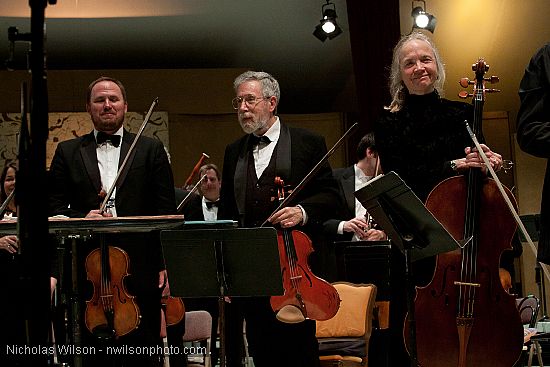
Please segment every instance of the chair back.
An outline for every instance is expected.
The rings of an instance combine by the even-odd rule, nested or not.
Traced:
[[[211,338],[212,328],[212,318],[209,312],[202,310],[196,311],[187,311],[185,314],[185,332],[183,336],[183,342],[191,341],[195,341],[206,340]]]
[[[532,328],[536,327],[537,318],[540,307],[540,303],[538,298],[533,295],[529,295],[522,298],[517,298],[516,301],[517,308],[520,314],[521,320],[524,325],[528,325],[528,327]]]
[[[337,359],[344,358],[347,356],[354,357],[352,351],[358,351],[354,346],[360,345],[362,349],[359,354],[360,365],[365,366],[368,354],[369,341],[372,331],[373,310],[374,308],[377,289],[375,285],[371,284],[356,284],[345,282],[332,283],[339,293],[341,301],[339,310],[334,317],[328,320],[316,322],[316,335],[320,345],[320,353],[326,352]],[[320,360],[326,359],[328,357],[324,356]]]

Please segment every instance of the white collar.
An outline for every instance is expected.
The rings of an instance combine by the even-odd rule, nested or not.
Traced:
[[[274,142],[276,144],[280,136],[280,132],[281,128],[280,121],[278,116],[275,116],[276,120],[273,124],[266,132],[263,136],[269,137],[270,141],[270,142]]]

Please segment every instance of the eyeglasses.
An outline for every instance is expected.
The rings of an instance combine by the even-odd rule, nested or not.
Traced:
[[[232,105],[235,110],[238,110],[244,101],[248,109],[249,108],[253,108],[259,103],[263,100],[268,99],[268,97],[257,97],[253,95],[247,95],[243,97],[237,97],[232,100]]]

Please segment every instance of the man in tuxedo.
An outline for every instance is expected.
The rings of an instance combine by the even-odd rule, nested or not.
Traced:
[[[275,113],[281,96],[278,82],[269,73],[249,71],[237,77],[234,82],[236,96],[233,100],[233,106],[237,111],[239,123],[246,135],[226,147],[224,158],[223,175],[224,181],[221,191],[221,218],[237,220],[242,227],[259,227],[267,218],[271,225],[286,229],[298,229],[311,234],[320,229],[328,213],[336,209],[337,201],[336,184],[332,177],[330,166],[327,162],[303,188],[290,205],[269,216],[277,207],[277,188],[275,184],[275,176],[281,177],[286,185],[296,186],[321,159],[327,151],[324,138],[307,130],[287,127]],[[241,306],[246,320],[249,348],[256,367],[275,366],[315,366],[319,364],[317,341],[315,337],[315,322],[311,320],[290,324],[279,321],[271,308],[268,297],[257,297],[249,299],[237,299],[233,302]],[[254,261],[254,254],[250,254],[250,261]]]
[[[342,208],[339,218],[329,219],[324,224],[324,231],[335,241],[357,241],[382,240],[386,238],[385,233],[379,229],[375,228],[372,223],[367,223],[367,211],[354,195],[354,192],[364,187],[380,170],[378,156],[375,146],[373,133],[368,133],[360,141],[357,148],[357,156],[358,160],[356,164],[345,168],[340,168],[333,170],[333,174],[338,183],[339,191],[341,199],[345,204]]]
[[[339,211],[323,224],[323,229],[325,245],[323,250],[323,277],[329,281],[343,280],[338,278],[335,241],[377,241],[386,239],[385,233],[372,223],[368,223],[366,210],[354,195],[354,192],[364,187],[368,181],[380,172],[378,156],[374,142],[374,135],[370,133],[362,137],[357,147],[357,163],[349,167],[333,169],[333,174],[338,184],[340,203]]]
[[[221,186],[221,176],[218,167],[214,164],[205,164],[199,170],[199,177],[203,178],[199,187],[200,194],[202,195],[202,211],[204,220],[209,221],[213,221],[217,220],[218,209]]]
[[[136,136],[123,128],[124,117],[127,110],[126,92],[121,82],[110,77],[101,77],[91,83],[88,89],[86,108],[94,124],[94,130],[88,134],[74,139],[59,143],[52,162],[50,172],[50,211],[52,215],[64,215],[75,218],[99,218],[103,216],[162,215],[175,213],[175,203],[173,177],[166,153],[161,142],[145,136],[140,137],[124,168],[105,212],[99,210],[103,192],[108,192],[113,184],[119,168]],[[104,235],[107,245],[119,247],[127,253],[129,261],[128,275],[124,280],[128,292],[135,297],[140,316],[138,328],[126,335],[109,342],[118,345],[129,345],[143,347],[156,347],[160,338],[160,300],[161,290],[167,279],[158,232]],[[123,353],[118,364],[135,363],[152,366],[158,364],[158,355]],[[78,248],[80,261],[98,245],[97,235],[92,241],[88,241]],[[90,332],[82,326],[84,342],[97,343],[98,329]],[[112,360],[113,356],[103,356],[99,352],[90,365]],[[85,280],[85,271],[81,261],[79,268],[81,285],[90,285]],[[82,298],[90,296],[90,289],[83,289]]]
[[[201,180],[198,187],[199,195],[192,193],[188,202],[183,206],[182,211],[186,221],[217,221],[219,199],[221,186],[221,174],[218,168],[215,164],[205,164],[199,168],[198,176]],[[187,311],[202,310],[208,311],[212,317],[212,336],[218,335],[218,319],[219,313],[218,298],[206,297],[204,298],[184,298],[185,307]],[[211,343],[211,362],[213,366],[217,363],[219,352],[216,343]],[[177,190],[176,195],[182,198],[175,202],[181,202],[189,192],[181,190],[179,195]],[[238,338],[242,339],[242,322],[241,320],[239,333],[231,336],[232,340]],[[225,316],[227,320],[231,314],[230,305],[225,305]],[[169,339],[172,331],[168,327]]]
[[[192,194],[191,198],[182,209],[186,220],[197,221],[213,221],[217,220],[219,201],[221,186],[221,175],[218,167],[214,164],[205,164],[199,168],[199,178],[202,178],[198,190],[200,195]],[[176,191],[176,202],[183,200],[188,192],[181,190],[181,194]],[[178,196],[182,197],[182,199],[178,201]]]

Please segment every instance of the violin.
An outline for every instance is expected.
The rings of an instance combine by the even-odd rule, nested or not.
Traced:
[[[479,169],[471,169],[464,175],[448,178],[437,185],[430,194],[425,205],[457,241],[463,243],[459,249],[438,255],[436,269],[430,285],[417,289],[415,304],[417,352],[419,365],[426,367],[456,366],[461,367],[486,366],[513,366],[520,356],[523,344],[523,329],[514,297],[506,292],[501,285],[499,273],[500,254],[507,249],[511,249],[511,241],[516,229],[514,219],[507,206],[506,201],[514,201],[513,194],[505,189],[506,200],[499,192],[494,179],[489,178]],[[496,82],[498,77],[485,78],[484,74],[489,68],[481,58],[473,67],[477,79],[465,85],[474,84],[473,102],[474,108],[473,130],[479,135],[481,131],[483,104],[486,92],[493,91],[485,88],[485,81]],[[407,321],[405,335],[408,349],[412,348]]]
[[[307,262],[308,257],[313,251],[312,242],[306,234],[298,230],[280,229],[277,232],[278,247],[280,256],[280,263],[283,281],[284,294],[280,296],[272,296],[270,300],[272,309],[277,313],[277,317],[280,321],[288,323],[297,323],[303,321],[307,318],[315,320],[327,320],[333,317],[339,309],[340,299],[337,291],[331,284],[313,274]],[[279,177],[275,177],[275,183],[278,188],[278,198],[280,202],[284,200],[285,194],[284,181]]]
[[[161,306],[165,313],[166,325],[169,326],[175,325],[179,323],[183,320],[185,313],[185,307],[182,298],[178,297],[174,297],[169,295],[164,295],[161,299]]]
[[[100,248],[94,250],[86,257],[85,266],[87,274],[87,279],[93,283],[94,289],[92,298],[86,302],[85,323],[89,331],[100,339],[110,339],[128,334],[137,328],[140,322],[140,313],[133,296],[128,293],[123,282],[124,278],[128,276],[129,258],[126,252],[118,247],[106,245],[105,240],[101,238]]]

